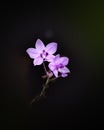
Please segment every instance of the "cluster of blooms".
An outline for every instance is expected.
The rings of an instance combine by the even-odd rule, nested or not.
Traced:
[[[53,42],[48,44],[48,46],[47,44],[45,48],[45,46],[41,40],[39,39],[37,39],[36,43],[35,48],[28,48],[26,51],[30,57],[31,59],[32,57],[34,66],[43,64],[45,72],[46,72],[46,75],[42,77],[48,78],[47,79],[44,85],[43,86],[41,93],[37,96],[31,101],[31,105],[34,101],[38,101],[41,97],[45,95],[45,91],[50,81],[52,81],[59,77],[66,77],[70,71],[66,66],[67,65],[69,61],[68,57],[60,57],[60,55],[59,54],[55,55],[57,56],[53,55],[57,50],[57,43]],[[47,71],[46,67],[44,63],[44,62],[48,62],[49,63],[48,66],[49,70]],[[54,74],[54,76],[56,77],[52,78]]]
[[[57,50],[57,43],[53,42],[48,44],[48,45],[45,46],[41,40],[39,39],[37,39],[36,43],[35,48],[28,48],[26,51],[30,57],[31,59],[32,57],[34,66],[39,65],[41,65],[43,63],[44,65],[44,62],[48,62],[49,63],[48,65],[49,71],[45,70],[46,72],[47,77],[49,77],[49,78],[53,76],[53,74],[56,78],[59,77],[66,77],[70,71],[66,66],[67,65],[69,61],[68,57],[60,57],[60,55],[59,54],[55,55],[53,55]]]

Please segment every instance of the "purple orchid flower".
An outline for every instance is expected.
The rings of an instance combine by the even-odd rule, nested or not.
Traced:
[[[67,57],[60,57],[59,53],[58,55],[56,55],[53,61],[49,63],[49,65],[48,66],[55,76],[56,77],[58,77],[58,72],[60,72],[62,77],[66,77],[68,72],[69,74],[70,72],[70,70],[65,66],[68,64],[69,60]]]
[[[45,47],[45,46],[41,40],[39,39],[37,39],[35,47],[36,47],[36,49],[34,48],[28,48],[26,51],[30,57],[30,58],[34,59],[33,63],[36,67],[36,65],[40,65],[45,61],[51,62],[55,56],[53,54],[56,52],[57,48],[57,43],[54,42],[50,43]]]

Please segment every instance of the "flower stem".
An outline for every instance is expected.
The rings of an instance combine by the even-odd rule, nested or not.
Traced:
[[[44,85],[40,94],[34,98],[32,100],[30,103],[31,104],[36,101],[38,101],[43,95],[44,97],[44,93],[47,86],[49,82],[49,77],[47,77],[47,79]]]
[[[47,76],[47,70],[44,62],[43,61],[43,66],[46,74]]]
[[[44,85],[42,90],[40,94],[40,98],[43,94],[44,95],[45,90],[49,82],[49,77],[47,77],[46,83]]]
[[[52,81],[56,81],[55,80],[61,77],[61,75],[60,75],[57,77],[52,78],[51,77],[50,82]]]

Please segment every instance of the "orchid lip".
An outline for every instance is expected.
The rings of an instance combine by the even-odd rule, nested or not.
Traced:
[[[57,71],[59,68],[64,68],[64,65],[62,64],[60,64],[56,66]]]
[[[44,50],[43,49],[43,53],[40,54],[40,58],[41,56],[44,60],[48,55],[48,53]]]

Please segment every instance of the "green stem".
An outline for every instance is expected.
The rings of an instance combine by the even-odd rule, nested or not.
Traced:
[[[38,101],[41,97],[42,96],[43,96],[46,88],[49,82],[49,77],[47,77],[47,79],[44,85],[40,94],[33,99],[30,103],[31,104],[36,101]]]
[[[49,82],[49,78],[48,76],[45,84],[46,85],[44,85],[42,90],[40,94],[40,98],[44,93],[46,88]]]

